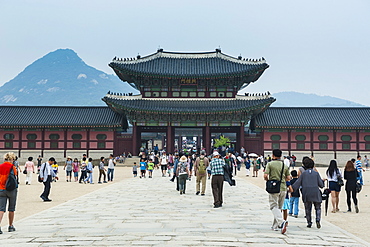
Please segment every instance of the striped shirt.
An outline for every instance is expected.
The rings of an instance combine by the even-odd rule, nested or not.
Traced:
[[[211,162],[210,161],[211,170],[211,174],[214,175],[224,175],[224,171],[223,166],[225,165],[225,161],[223,159],[217,158],[213,158]]]
[[[358,172],[362,172],[362,165],[361,160],[357,160],[355,163],[355,166]]]

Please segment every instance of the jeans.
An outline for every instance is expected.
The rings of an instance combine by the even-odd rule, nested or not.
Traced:
[[[113,181],[114,169],[115,168],[108,168],[107,177],[108,175],[108,181]]]
[[[293,215],[297,216],[299,212],[299,197],[291,197],[289,203],[290,201],[290,207],[289,214],[293,214]]]
[[[359,174],[358,175],[357,180],[359,180],[360,184],[363,185],[363,178],[362,171],[357,173]]]
[[[89,181],[90,184],[94,183],[93,182],[93,174],[91,171],[89,174],[88,172],[87,178],[83,181]]]
[[[180,192],[183,191],[181,192],[185,192],[186,188],[186,181],[188,177],[188,175],[186,174],[180,174],[179,177],[179,188]]]
[[[304,203],[306,216],[307,223],[312,223],[312,204],[314,204],[316,215],[316,222],[320,222],[321,218],[321,202],[306,202]]]
[[[82,170],[81,173],[79,181],[81,184],[81,180],[82,181],[87,177],[87,173],[86,170]]]

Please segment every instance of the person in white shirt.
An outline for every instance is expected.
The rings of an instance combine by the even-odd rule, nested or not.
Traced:
[[[52,201],[49,197],[51,187],[51,183],[53,179],[54,178],[58,179],[58,178],[53,171],[51,165],[55,163],[55,160],[52,156],[48,161],[48,162],[43,163],[40,168],[40,178],[43,182],[44,186],[44,190],[40,197],[44,202],[50,202]]]
[[[163,154],[160,158],[161,169],[162,173],[162,177],[165,177],[166,175],[167,168],[168,162],[168,157],[167,157],[165,152],[163,152]]]
[[[109,181],[111,182],[113,181],[114,169],[115,164],[116,166],[116,161],[113,156],[113,154],[110,154],[110,155],[108,163],[108,172],[107,170],[108,183]]]
[[[284,156],[284,163],[289,169],[290,165],[290,161],[287,156]]]

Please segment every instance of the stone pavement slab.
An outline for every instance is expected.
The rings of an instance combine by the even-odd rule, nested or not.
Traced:
[[[222,208],[213,209],[212,205],[213,199],[211,193],[210,180],[207,180],[206,196],[195,196],[195,179],[187,182],[186,195],[180,195],[175,189],[175,183],[170,182],[168,177],[161,177],[159,171],[155,171],[152,179],[129,178],[41,212],[31,216],[15,222],[16,231],[11,233],[5,231],[0,237],[0,246],[133,246],[288,246],[370,246],[370,244],[358,238],[342,229],[323,220],[321,229],[307,228],[303,217],[299,218],[289,218],[289,226],[286,234],[271,230],[272,214],[269,209],[267,193],[262,189],[237,176],[237,186],[231,187],[225,182],[224,189],[224,204]]]

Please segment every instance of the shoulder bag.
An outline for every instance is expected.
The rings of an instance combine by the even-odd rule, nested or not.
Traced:
[[[17,188],[18,182],[13,170],[13,166],[12,166],[9,173],[6,183],[6,187],[5,185],[7,191],[12,191]]]
[[[282,168],[280,178],[280,180],[270,180],[266,181],[266,191],[269,193],[280,193],[280,187],[283,173],[285,164],[282,161]]]
[[[337,182],[339,186],[344,186],[344,182],[342,177],[338,169],[337,174]]]
[[[43,182],[43,178],[42,180],[39,174],[38,177],[38,182],[42,183]],[[46,166],[48,164],[44,163],[45,165],[43,171],[44,176],[45,176],[45,172]]]

